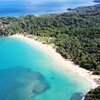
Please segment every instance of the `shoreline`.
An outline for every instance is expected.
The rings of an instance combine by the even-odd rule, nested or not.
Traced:
[[[79,67],[79,66],[74,64],[73,62],[63,58],[59,53],[57,53],[55,49],[50,46],[46,44],[43,44],[43,43],[33,39],[34,38],[30,38],[26,36],[17,34],[16,35],[8,36],[12,38],[17,38],[23,40],[27,43],[31,44],[31,45],[36,47],[40,49],[42,49],[40,50],[47,54],[53,59],[54,59],[54,62],[59,65],[60,65],[62,66],[57,68],[62,71],[66,74],[66,70],[69,70],[75,73],[76,74],[78,74],[83,77],[88,81],[91,83],[91,89],[93,89],[99,86],[100,86],[100,80],[100,76],[96,75],[94,75],[89,71],[83,68]],[[71,67],[66,67],[66,66],[70,66]],[[97,82],[98,80],[99,82]]]

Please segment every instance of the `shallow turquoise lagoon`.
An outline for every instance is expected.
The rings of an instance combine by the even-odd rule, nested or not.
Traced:
[[[44,85],[49,85],[49,88],[46,89],[40,93],[35,95],[33,98],[29,99],[24,99],[24,100],[63,100],[81,100],[82,98],[82,94],[85,94],[91,87],[90,83],[87,80],[80,76],[68,71],[68,73],[66,70],[66,75],[65,75],[61,72],[60,72],[55,69],[53,69],[53,65],[54,67],[56,66],[57,68],[58,65],[54,63],[53,59],[51,58],[46,54],[38,48],[35,46],[30,45],[22,40],[10,38],[0,38],[0,71],[4,74],[0,74],[2,78],[0,81],[0,95],[2,96],[6,96],[6,98],[2,100],[16,100],[16,96],[17,97],[23,96],[23,98],[27,96],[27,92],[29,97],[34,94],[31,94],[32,88],[28,88],[32,86],[34,82],[32,80],[33,77],[29,73],[31,72],[29,71],[24,71],[25,73],[23,77],[22,71],[23,72],[22,70],[29,69],[33,72],[39,73],[45,78],[41,78],[40,76],[35,78],[35,80],[38,78],[40,81],[39,82]],[[12,98],[11,99],[9,95],[13,94],[11,93],[16,93],[17,95],[14,94]],[[7,86],[3,89],[4,84],[7,84],[8,81],[9,85],[5,85]],[[6,91],[6,88],[8,88],[8,87],[11,88],[10,93],[9,90]],[[16,68],[22,68],[20,72],[19,70],[16,71]],[[44,80],[46,80],[45,84],[42,82],[40,82]],[[17,89],[16,91],[15,86],[19,89],[18,91]],[[20,81],[23,84],[19,84]],[[31,76],[26,76],[27,75],[28,75],[28,74]],[[19,99],[19,100],[23,100],[23,99]],[[40,83],[39,86],[41,87]],[[29,81],[27,82],[28,79]],[[69,65],[68,67],[70,67]],[[11,72],[10,70],[11,68]],[[5,69],[6,71],[4,71]],[[9,73],[10,71],[10,75]],[[29,79],[27,78],[29,77]],[[25,85],[24,83],[25,81]],[[14,87],[12,87],[13,85]],[[38,89],[37,87],[36,89]],[[5,94],[5,90],[6,92]],[[9,98],[7,98],[8,96]],[[6,73],[7,72],[7,75]],[[22,74],[19,74],[20,73]],[[24,95],[21,95],[22,94]]]

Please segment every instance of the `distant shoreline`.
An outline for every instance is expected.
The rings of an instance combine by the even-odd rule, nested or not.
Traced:
[[[36,47],[40,49],[41,49],[41,51],[45,52],[47,54],[53,59],[54,59],[55,63],[59,64],[60,65],[62,66],[57,68],[57,69],[62,71],[66,74],[65,70],[69,70],[75,73],[80,75],[85,78],[85,79],[91,83],[91,89],[93,89],[99,86],[100,86],[100,85],[99,81],[100,83],[100,77],[97,75],[92,75],[91,72],[85,69],[80,67],[77,65],[76,65],[71,61],[65,59],[50,46],[46,44],[44,44],[41,42],[35,40],[31,38],[26,37],[28,36],[20,35],[16,34],[16,35],[9,36],[12,38],[17,38],[23,40],[27,43],[31,44],[31,45]],[[70,66],[71,67],[66,67],[66,66]],[[99,82],[97,82],[98,80]]]
[[[16,11],[17,10],[12,8],[13,7],[12,5],[11,10],[10,8],[7,13],[6,9],[7,9],[5,5],[3,9],[0,8],[0,10],[3,12],[0,13],[0,17],[17,17],[17,18],[21,16],[25,16],[29,14],[31,14],[37,16],[45,15],[52,14],[58,14],[65,13],[72,9],[77,9],[75,8],[81,7],[92,6],[100,3],[100,2],[94,0],[94,1],[89,2],[89,5],[87,2],[82,4],[82,2],[70,3],[67,4],[67,2],[63,5],[65,5],[63,9],[56,10],[52,10],[52,11],[50,10],[54,8],[55,7],[52,8],[48,8],[47,12],[45,9],[44,12],[39,12],[42,10],[38,10],[38,7],[36,11],[34,9],[34,11],[30,9],[29,8],[30,12],[22,12],[26,9],[23,9],[24,7],[21,9],[19,7],[19,11],[16,12]],[[25,3],[29,4],[31,3],[27,2]],[[13,9],[13,13],[12,11]]]

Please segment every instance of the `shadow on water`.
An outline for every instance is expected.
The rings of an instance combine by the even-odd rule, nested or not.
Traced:
[[[50,85],[49,84],[43,75],[41,75],[41,73],[30,71],[32,70],[27,68],[21,67],[16,67],[14,68],[4,69],[0,69],[0,100],[33,100],[33,99],[36,95],[40,95],[39,94],[44,92],[49,89],[50,89]]]

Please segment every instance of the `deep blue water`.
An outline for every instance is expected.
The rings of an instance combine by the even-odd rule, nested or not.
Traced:
[[[94,5],[95,3],[94,4],[93,0],[0,0],[0,16],[19,16],[28,14],[32,13],[31,14],[37,15],[42,14],[53,13],[57,12],[56,13],[60,12],[58,13],[65,11],[67,11],[67,8],[73,8],[77,7],[82,6]]]
[[[34,45],[34,47],[31,45],[23,41],[18,39],[6,38],[0,38],[0,95],[3,99],[1,100],[29,100],[27,99],[16,99],[19,98],[23,98],[32,97],[34,88],[38,90],[39,89],[41,88],[44,89],[40,86],[43,86],[45,90],[49,83],[50,87],[47,91],[43,91],[41,94],[37,95],[32,99],[28,99],[31,100],[74,100],[81,100],[80,94],[85,94],[91,87],[90,83],[87,80],[80,76],[67,70],[66,71],[66,75],[61,71],[60,70],[56,70],[55,67],[61,66],[55,63],[53,59],[38,48]],[[39,74],[35,74],[33,72],[34,72],[39,73],[42,75],[41,77]],[[15,69],[17,68],[22,68],[20,69]],[[65,67],[69,67],[71,66],[67,66]],[[48,83],[48,84],[47,85],[46,80]],[[26,69],[30,69],[31,70],[28,70]],[[32,72],[29,71],[32,70],[31,71],[34,71]]]

